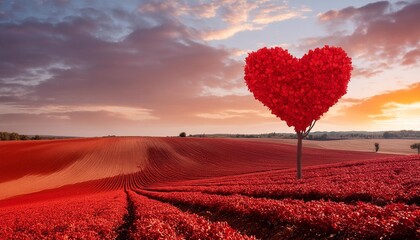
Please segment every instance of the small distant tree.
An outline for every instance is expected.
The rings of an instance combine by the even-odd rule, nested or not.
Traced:
[[[395,134],[391,132],[384,132],[383,134],[383,138],[388,139],[392,138],[396,138],[399,137]]]
[[[374,143],[375,148],[375,152],[378,152],[380,146],[379,143],[375,142],[377,143]]]
[[[181,132],[179,135],[179,137],[186,137],[186,133],[185,132]]]
[[[28,140],[28,137],[25,135],[20,135],[20,140]]]
[[[1,140],[9,140],[10,138],[10,134],[7,132],[0,132],[0,136]]]
[[[39,140],[42,138],[38,135],[33,136],[31,139],[34,140]]]
[[[416,143],[414,144],[413,144],[409,147],[412,149],[417,149],[418,153],[419,156],[420,152],[420,143]]]
[[[327,140],[328,139],[328,135],[325,133],[326,134],[322,134],[319,139],[322,140]]]
[[[10,132],[9,138],[10,136],[10,140],[20,140],[20,137],[18,133],[14,132],[12,132],[11,134]]]

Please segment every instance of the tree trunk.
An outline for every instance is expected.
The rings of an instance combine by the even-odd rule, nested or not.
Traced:
[[[297,179],[301,179],[302,177],[302,162],[301,164],[302,158],[302,143],[303,137],[302,133],[297,133],[298,140],[297,149]]]

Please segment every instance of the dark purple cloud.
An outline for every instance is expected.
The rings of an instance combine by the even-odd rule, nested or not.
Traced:
[[[76,14],[63,16],[50,21],[41,18],[31,17],[13,21],[0,21],[0,105],[16,107],[12,113],[4,111],[0,113],[1,122],[17,128],[16,124],[25,129],[28,122],[38,122],[43,130],[51,123],[57,129],[62,124],[68,128],[71,124],[82,126],[84,121],[88,123],[97,122],[110,122],[109,126],[116,126],[115,122],[127,124],[134,122],[107,110],[80,110],[74,106],[122,106],[134,109],[144,109],[149,110],[155,123],[185,122],[196,123],[206,120],[197,116],[197,113],[217,111],[223,107],[244,108],[249,101],[232,102],[232,99],[212,96],[203,97],[203,89],[212,87],[227,88],[242,86],[241,80],[243,63],[231,59],[231,53],[229,49],[211,47],[200,41],[196,32],[169,16],[157,18],[155,13],[149,15],[135,11],[128,11],[121,9],[109,9],[105,11],[93,8],[82,8]],[[69,111],[44,110],[51,106],[67,107]],[[14,121],[15,117],[21,120]]]
[[[371,3],[366,5],[359,8],[352,7],[348,7],[340,10],[331,10],[319,15],[319,19],[321,22],[325,22],[330,24],[334,24],[341,23],[350,19],[356,21],[360,24],[371,21],[375,19],[381,18],[387,11],[390,7],[390,3],[387,1],[378,1],[380,2]]]
[[[420,47],[420,21],[418,21],[420,14],[420,2],[416,1],[405,3],[392,4],[386,0],[374,3],[368,4],[359,8],[349,7],[339,10],[331,10],[319,15],[320,22],[337,30],[332,34],[321,38],[308,39],[309,45],[316,46],[326,44],[330,44],[342,46],[346,50],[353,56],[357,56],[365,60],[372,62],[394,64],[416,64],[418,55],[416,54],[410,54],[406,56],[411,50]],[[355,26],[353,30],[348,33],[338,30],[340,26],[349,22]],[[409,58],[405,60],[405,56]]]

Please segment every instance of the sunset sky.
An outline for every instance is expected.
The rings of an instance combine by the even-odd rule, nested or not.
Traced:
[[[244,60],[249,52],[265,47],[281,46],[299,58],[310,49],[330,45],[342,47],[353,60],[353,71],[347,94],[318,121],[313,131],[380,130],[420,130],[420,1],[339,1],[335,0],[313,1],[238,0],[158,1],[96,1],[44,0],[24,1],[0,0],[0,130],[25,134],[40,134],[77,136],[128,135],[145,135],[168,136],[184,131],[188,134],[294,132],[284,122],[272,115],[260,102],[256,101],[247,89],[243,77]]]

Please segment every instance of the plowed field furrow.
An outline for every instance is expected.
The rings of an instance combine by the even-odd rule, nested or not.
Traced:
[[[302,191],[298,191],[298,189],[289,189],[285,190],[282,186],[257,186],[253,185],[248,188],[244,188],[244,186],[231,186],[224,188],[201,188],[197,187],[168,189],[162,188],[155,189],[155,188],[146,189],[144,190],[166,193],[177,192],[181,193],[186,192],[197,192],[207,194],[214,194],[224,196],[231,196],[238,195],[255,198],[279,200],[289,199],[302,200],[306,202],[311,201],[322,200],[350,204],[355,204],[359,202],[363,202],[381,206],[393,203],[411,204],[420,205],[418,194],[405,194],[406,192],[399,194],[387,193],[390,195],[386,195],[379,189],[374,189],[380,193],[372,192],[355,191],[350,188],[344,193],[339,193],[325,189],[321,190],[315,189],[306,189]],[[415,191],[419,191],[418,187]]]
[[[294,158],[295,150],[292,146],[273,143],[250,142],[225,139],[141,138],[98,138],[51,141],[5,142],[0,142],[0,153],[2,157],[0,164],[0,170],[4,170],[0,173],[0,199],[22,194],[60,187],[66,185],[100,179],[106,179],[120,175],[138,174],[136,182],[118,183],[110,183],[105,188],[100,184],[101,190],[108,189],[118,189],[127,184],[131,186],[146,186],[171,182],[207,178],[294,167]],[[304,150],[304,165],[308,166],[328,162],[340,162],[354,158],[363,159],[381,156],[377,154],[313,149]]]
[[[0,201],[0,208],[2,207],[25,204],[26,203],[32,203],[64,198],[76,196],[82,197],[85,195],[99,194],[105,192],[119,190],[123,191],[123,187],[121,184],[117,184],[115,188],[114,184],[118,181],[119,178],[123,179],[131,175],[127,175],[123,176],[117,176],[104,179],[94,180],[88,181],[81,183],[71,184],[67,185],[57,188],[45,190],[38,192],[21,195],[6,199]]]
[[[12,154],[6,155],[9,157],[0,159],[0,176],[10,175],[8,172],[16,171],[20,173],[19,177],[0,182],[0,199],[22,194],[60,187],[66,185],[100,179],[104,179],[115,176],[129,174],[140,171],[142,167],[146,167],[147,159],[146,153],[147,141],[143,138],[93,138],[89,139],[78,139],[61,141],[40,141],[40,147],[33,142],[19,142],[13,145]],[[0,142],[0,154],[3,155],[1,151],[10,152],[7,147],[11,144]],[[33,169],[42,168],[43,165],[46,171],[42,172],[36,172],[24,169]],[[54,166],[61,163],[60,169],[50,169],[49,165]],[[66,159],[65,164],[59,159]],[[33,161],[29,161],[32,155],[34,157]],[[81,153],[75,156],[72,152]],[[32,153],[32,148],[36,149]],[[27,145],[31,148],[26,149]]]
[[[419,163],[420,165],[420,160],[417,156],[399,157],[392,157],[360,161],[348,161],[344,163],[326,164],[318,166],[310,166],[306,168],[304,173],[305,175],[303,180],[308,182],[314,179],[341,178],[342,174],[351,171],[351,175],[371,175],[374,177],[376,173],[386,172],[390,173],[394,172],[400,174],[402,170],[406,175],[410,175],[409,171],[417,172]],[[192,181],[182,181],[171,183],[164,183],[165,186],[208,186],[223,186],[243,184],[248,184],[252,181],[252,184],[257,184],[260,182],[278,184],[295,184],[296,182],[295,169],[287,169],[283,170],[274,170],[249,173],[218,177],[214,177],[210,179],[200,179]],[[390,169],[395,164],[396,169]],[[415,177],[418,174],[410,174]],[[375,165],[375,168],[370,167]]]
[[[1,154],[0,169],[8,169],[0,174],[0,183],[18,179],[24,176],[32,174],[47,174],[59,171],[71,165],[79,159],[84,157],[95,149],[95,142],[90,141],[87,139],[72,139],[74,140],[50,141],[31,141],[21,142],[17,141],[5,142],[0,142],[0,152]]]
[[[99,183],[97,191],[119,189],[123,187],[142,187],[173,182],[233,175],[262,171],[269,171],[294,167],[295,148],[289,145],[273,143],[252,142],[227,139],[166,138],[146,138],[126,137],[124,138],[97,138],[47,141],[0,142],[0,154],[2,158],[0,162],[0,199],[28,193],[57,188],[66,185],[85,182],[94,180],[107,179],[121,175],[137,174],[134,182],[121,182],[117,177],[118,183],[109,182],[104,185]],[[376,158],[384,155],[368,153],[314,149],[304,148],[304,166],[358,159]]]
[[[307,170],[307,175],[312,176],[311,178],[298,181],[294,180],[295,174],[288,172],[272,172],[242,175],[238,175],[229,178],[229,182],[225,179],[221,178],[220,182],[216,184],[215,178],[207,181],[201,180],[199,186],[196,181],[189,185],[188,182],[176,183],[162,187],[148,188],[153,191],[174,192],[193,191],[212,194],[229,195],[239,194],[247,196],[262,198],[282,199],[286,198],[301,199],[306,201],[323,199],[340,202],[353,203],[359,201],[367,202],[379,205],[383,205],[395,202],[399,202],[407,204],[415,204],[420,205],[419,200],[420,164],[420,160],[415,156],[398,157],[384,161],[374,161],[353,165],[346,164],[346,167],[341,167],[319,168]]]
[[[137,194],[145,196],[149,199],[172,205],[182,211],[191,213],[199,216],[211,222],[226,222],[230,226],[240,232],[249,236],[253,236],[257,239],[284,239],[273,237],[276,235],[276,231],[280,231],[285,229],[287,227],[281,226],[274,226],[278,229],[274,230],[273,227],[274,227],[271,223],[263,219],[257,219],[239,215],[228,211],[223,211],[223,212],[218,209],[207,206],[188,203],[183,201],[169,200],[164,198],[158,197],[154,195],[141,192],[138,189],[133,191],[137,193]]]
[[[123,222],[118,228],[116,232],[118,233],[116,240],[128,240],[135,239],[131,236],[130,231],[134,230],[133,224],[134,226],[136,208],[134,203],[131,197],[128,193],[126,189],[125,191],[126,197],[126,214],[124,215]]]
[[[418,234],[418,224],[420,220],[420,207],[400,204],[392,204],[381,207],[365,203],[358,203],[354,205],[324,201],[316,201],[306,202],[298,200],[285,199],[280,201],[268,199],[258,199],[238,195],[224,196],[194,192],[152,192],[139,189],[135,192],[157,200],[167,202],[209,218],[226,221],[231,225],[249,235],[254,235],[258,238],[267,239],[324,239],[328,238],[341,239],[378,239],[391,237],[395,239],[415,239]]]
[[[151,199],[133,192],[128,192],[128,196],[133,202],[135,215],[133,225],[130,229],[130,237],[134,239],[189,239],[193,240],[204,239],[242,239],[255,239],[233,229],[225,222],[211,222],[200,216],[187,212],[182,211],[172,205]]]
[[[272,142],[224,139],[129,137],[108,137],[67,140],[0,142],[0,239],[225,239],[246,239],[253,235],[266,239],[419,239],[420,209],[420,159],[416,156],[400,156],[362,152],[307,148],[304,142],[303,157],[303,180],[295,180],[296,146]]]

